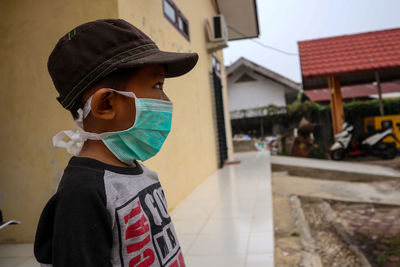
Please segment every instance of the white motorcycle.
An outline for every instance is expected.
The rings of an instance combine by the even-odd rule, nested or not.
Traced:
[[[400,142],[393,133],[393,129],[389,128],[379,131],[374,132],[362,140],[353,140],[354,127],[346,122],[343,125],[343,129],[335,135],[335,140],[334,144],[330,147],[330,153],[331,159],[336,160],[342,160],[346,155],[351,156],[364,156],[369,154],[382,157],[384,159],[391,159],[395,158],[398,152],[395,143],[386,143],[382,140],[389,136],[393,137],[396,141],[400,143]]]

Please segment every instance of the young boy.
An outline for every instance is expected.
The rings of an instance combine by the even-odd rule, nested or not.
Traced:
[[[149,170],[139,162],[152,157],[159,151],[171,128],[172,104],[163,90],[164,78],[180,76],[191,70],[197,62],[198,56],[194,53],[181,53],[161,52],[149,37],[126,21],[109,19],[90,22],[77,27],[61,38],[49,57],[48,68],[59,95],[58,100],[64,108],[71,111],[77,124],[85,131],[63,131],[53,138],[54,145],[66,148],[73,156],[65,170],[56,193],[49,201],[43,211],[38,225],[34,249],[36,258],[44,266],[184,266],[182,252],[169,216],[164,194],[156,173]],[[69,137],[70,141],[64,142],[65,135]]]

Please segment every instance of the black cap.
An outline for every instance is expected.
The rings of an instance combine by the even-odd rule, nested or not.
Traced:
[[[106,19],[85,23],[73,29],[60,39],[49,57],[48,64],[48,69],[59,95],[57,99],[65,109],[71,110],[81,98],[84,92],[92,87],[97,82],[112,72],[119,69],[133,68],[144,65],[155,64],[162,64],[166,66],[166,77],[176,77],[184,74],[188,72],[196,65],[198,58],[197,53],[177,53],[160,51],[156,44],[146,35],[141,31],[131,24],[121,19]]]

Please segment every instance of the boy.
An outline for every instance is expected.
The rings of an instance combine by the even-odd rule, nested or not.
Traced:
[[[42,213],[37,230],[34,249],[37,260],[44,266],[184,266],[182,254],[167,208],[164,194],[156,174],[138,162],[152,157],[159,151],[171,128],[172,104],[163,90],[164,78],[180,76],[191,70],[197,62],[198,56],[194,53],[173,53],[160,51],[151,39],[126,21],[109,19],[90,22],[77,27],[60,39],[49,58],[48,69],[59,95],[58,100],[66,109],[70,110],[77,123],[84,131],[77,132],[63,131],[53,138],[54,146],[65,147],[73,156],[65,170],[56,193],[48,202]],[[69,143],[62,140],[66,135],[70,138]]]

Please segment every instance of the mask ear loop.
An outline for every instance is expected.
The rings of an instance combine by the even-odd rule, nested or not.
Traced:
[[[76,125],[82,129],[84,128],[83,125],[83,120],[87,117],[91,110],[91,101],[93,96],[90,96],[90,97],[86,102],[83,108],[84,109],[80,108],[77,110],[78,116],[78,117],[75,121]]]
[[[93,96],[92,94],[86,102],[83,108],[84,109],[80,108],[77,110],[78,116],[78,117],[75,121],[75,122],[79,128],[83,129],[83,121],[89,114],[91,110],[91,103]],[[111,88],[106,88],[108,89],[115,92],[125,96],[130,97],[135,99],[137,98],[135,94],[132,92],[119,91]]]
[[[74,155],[78,155],[85,141],[89,139],[94,140],[101,140],[101,136],[99,134],[91,133],[83,131],[78,131],[64,130],[55,135],[52,139],[54,147],[66,148],[67,152]],[[83,108],[77,109],[78,117],[74,122],[83,130],[83,120],[87,117],[91,110],[91,103],[93,96],[92,94],[86,102]],[[108,88],[110,90],[128,97],[134,98],[136,104],[136,95],[132,92],[118,91],[114,89]],[[71,140],[67,141],[63,141],[64,137],[67,137]]]

